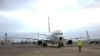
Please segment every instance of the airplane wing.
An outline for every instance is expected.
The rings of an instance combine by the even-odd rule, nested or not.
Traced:
[[[32,34],[38,35],[47,36],[47,34],[42,34],[38,33],[34,33]]]

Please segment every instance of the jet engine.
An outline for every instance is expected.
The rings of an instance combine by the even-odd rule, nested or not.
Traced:
[[[38,45],[42,45],[44,43],[42,42],[44,41],[41,40],[37,41],[37,43]]]
[[[37,41],[38,46],[39,45],[43,45],[43,47],[47,47],[47,40],[41,40]]]
[[[66,44],[72,44],[74,42],[72,40],[68,40],[67,42],[66,40]]]

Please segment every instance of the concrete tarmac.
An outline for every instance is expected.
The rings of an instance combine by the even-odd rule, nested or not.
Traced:
[[[76,45],[68,45],[64,47],[60,48],[56,48],[58,47],[55,45],[51,46],[53,45],[49,45],[48,47],[44,47],[32,44],[18,44],[14,45],[10,44],[7,44],[3,46],[1,44],[0,47],[0,56],[100,56],[100,45],[98,45],[92,44],[94,45],[90,44],[92,45],[88,44],[86,47],[85,44],[82,48],[82,52],[80,53],[79,54],[78,49]]]

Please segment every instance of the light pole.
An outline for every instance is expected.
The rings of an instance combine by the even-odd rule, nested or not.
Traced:
[[[5,33],[5,43],[7,43],[7,33]]]

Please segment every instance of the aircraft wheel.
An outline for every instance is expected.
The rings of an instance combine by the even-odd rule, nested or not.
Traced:
[[[43,42],[43,47],[45,47],[45,44]]]
[[[93,44],[93,41],[92,41],[88,44]]]
[[[43,47],[47,47],[47,44],[43,43]]]
[[[99,44],[99,42],[96,42],[96,44]]]
[[[58,48],[61,48],[62,46],[62,44],[58,44]]]
[[[60,44],[58,44],[58,48],[60,48]]]
[[[46,46],[47,48],[47,44],[45,44]]]
[[[65,45],[61,44],[62,47]]]

